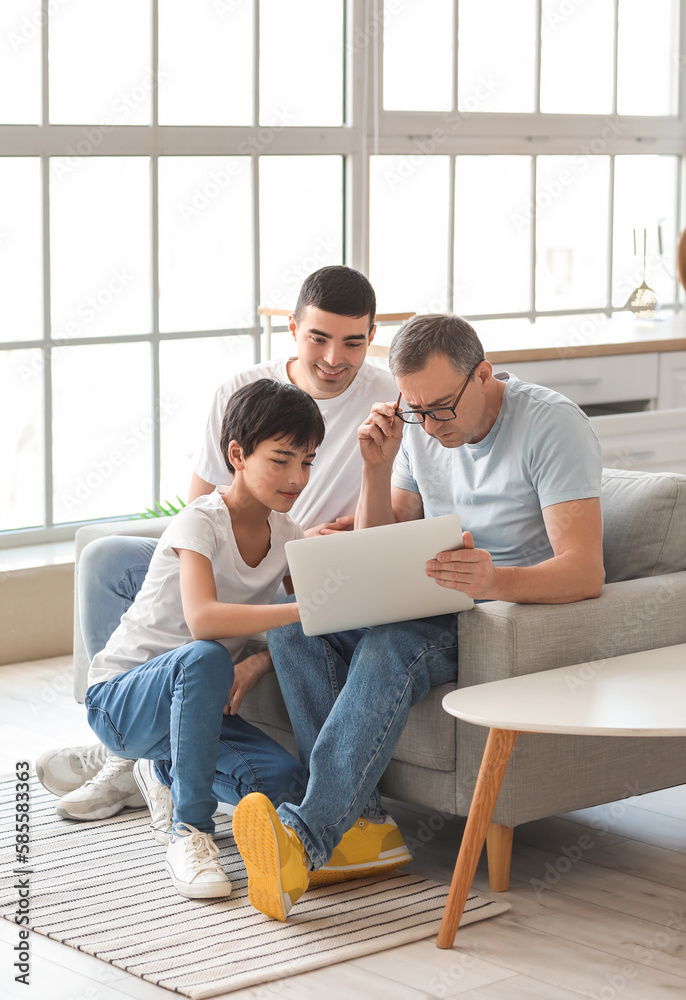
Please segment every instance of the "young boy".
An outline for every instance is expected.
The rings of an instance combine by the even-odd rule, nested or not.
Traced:
[[[234,481],[226,491],[202,495],[180,512],[161,537],[142,588],[105,647],[91,662],[85,701],[90,726],[111,753],[139,760],[134,774],[151,810],[156,839],[168,843],[165,864],[179,893],[190,898],[229,896],[231,885],[219,862],[212,817],[219,799],[233,804],[250,791],[260,790],[272,800],[298,799],[307,781],[302,765],[269,737],[234,714],[243,696],[271,666],[268,655],[258,654],[233,667],[249,634],[300,621],[296,603],[269,604],[288,569],[283,545],[304,532],[287,514],[308,482],[313,457],[324,436],[324,422],[314,399],[297,387],[263,378],[234,392],[222,420],[221,449]]]

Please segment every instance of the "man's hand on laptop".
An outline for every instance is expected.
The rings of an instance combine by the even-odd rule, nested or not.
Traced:
[[[370,415],[358,429],[358,438],[362,457],[365,464],[372,467],[392,466],[401,443],[403,431],[403,423],[396,415],[397,409],[396,403],[374,403]]]
[[[473,599],[494,598],[497,571],[493,564],[490,554],[485,550],[475,548],[473,538],[470,532],[466,531],[463,534],[463,548],[455,550],[439,552],[435,558],[427,562],[427,575],[433,578],[440,586],[461,591]]]
[[[340,516],[333,522],[325,522],[307,529],[304,533],[305,537],[313,537],[353,530],[355,514]]]

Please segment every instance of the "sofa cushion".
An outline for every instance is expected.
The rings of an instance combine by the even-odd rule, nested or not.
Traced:
[[[603,514],[603,551],[607,583],[677,572],[686,569],[686,476],[675,473],[646,473],[635,471],[604,469],[603,474],[601,499]]]

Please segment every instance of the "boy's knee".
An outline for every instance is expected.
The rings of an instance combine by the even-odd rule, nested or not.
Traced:
[[[224,673],[228,671],[233,672],[233,660],[227,649],[219,641],[209,640],[194,640],[186,646],[185,654],[189,660],[200,663],[207,669]]]

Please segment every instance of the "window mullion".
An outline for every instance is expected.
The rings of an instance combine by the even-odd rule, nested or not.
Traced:
[[[45,528],[52,528],[54,524],[53,497],[53,431],[52,427],[53,409],[52,376],[51,308],[50,241],[50,201],[49,178],[50,162],[48,156],[42,156],[41,161],[42,205],[43,212],[42,255],[44,280],[43,285],[43,411],[44,519]]]
[[[613,271],[614,251],[614,198],[615,176],[615,156],[610,154],[609,186],[608,195],[608,226],[607,249],[608,256],[607,271],[607,292],[606,315],[612,317],[613,299],[613,285],[614,275]]]
[[[541,78],[542,56],[542,26],[543,0],[537,0],[536,32],[535,47],[535,96],[534,107],[536,115],[540,113],[541,103]]]

